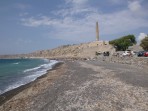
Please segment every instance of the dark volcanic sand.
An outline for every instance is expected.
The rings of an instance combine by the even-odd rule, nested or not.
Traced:
[[[102,62],[97,60],[95,61],[65,61],[65,64],[60,65],[56,70],[49,71],[49,73],[44,77],[39,79],[30,86],[25,89],[0,106],[0,111],[147,111],[148,107],[148,76],[147,69],[144,70],[135,68],[128,65],[124,65],[115,63]]]

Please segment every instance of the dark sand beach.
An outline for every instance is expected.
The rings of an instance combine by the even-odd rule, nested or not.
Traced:
[[[126,65],[115,63],[111,63],[97,60],[93,61],[75,60],[77,61],[65,61],[64,63],[57,66],[52,70],[49,70],[47,74],[37,79],[36,81],[4,94],[2,98],[6,98],[0,101],[0,111],[147,111],[148,107],[148,76],[147,69],[142,69],[128,65]]]

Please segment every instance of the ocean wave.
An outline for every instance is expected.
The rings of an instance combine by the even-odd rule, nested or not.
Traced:
[[[47,59],[43,59],[45,62],[49,62],[51,60]]]
[[[42,67],[40,65],[39,67],[31,68],[32,69],[27,69],[23,71],[24,73],[34,71],[39,69],[40,68]]]
[[[40,69],[48,69],[48,70],[52,68],[54,64],[55,66],[55,64],[59,62],[55,60],[50,60],[50,62],[46,64],[43,64],[37,67],[29,69],[24,70],[24,73],[29,72],[36,71]]]
[[[43,64],[37,67],[29,69],[24,70],[24,73],[27,73],[27,76],[24,77],[19,80],[20,81],[15,82],[12,84],[6,87],[5,90],[1,91],[3,90],[0,90],[0,94],[2,94],[8,91],[16,88],[31,82],[35,80],[39,77],[47,73],[47,71],[53,68],[53,66],[57,64],[58,63],[60,62],[55,60],[50,60],[48,64]]]
[[[31,82],[35,80],[39,77],[47,73],[47,71],[45,70],[43,71],[38,71],[31,75],[27,76],[23,78],[19,81],[15,82],[7,87],[6,87],[4,91],[0,90],[0,94],[2,94],[6,92],[19,87],[26,84]]]
[[[18,82],[17,82],[9,86],[3,91],[2,90],[0,94],[2,94],[6,92],[19,87],[23,85],[25,85],[25,82],[24,84],[22,80],[22,82],[20,81]]]
[[[19,64],[19,62],[15,62],[17,63],[12,63],[15,64]]]
[[[30,75],[24,78],[27,80],[32,81],[37,80],[35,79],[47,73],[47,70],[42,70],[44,71],[37,71],[34,75]]]

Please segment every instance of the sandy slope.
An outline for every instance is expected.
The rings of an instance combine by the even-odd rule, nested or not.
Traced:
[[[24,54],[10,55],[0,55],[0,58],[24,58],[31,57],[36,58],[34,57],[40,58],[38,57],[53,58],[91,58],[95,57],[95,53],[98,52],[110,51],[112,54],[115,50],[112,45],[107,44],[103,45],[104,42],[102,41],[94,41],[92,42],[79,44],[69,45],[64,45],[53,49],[47,50],[42,50],[33,52],[28,54]]]

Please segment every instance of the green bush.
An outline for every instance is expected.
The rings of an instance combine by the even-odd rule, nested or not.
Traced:
[[[128,47],[134,45],[132,44],[136,44],[136,40],[134,35],[126,35],[128,36],[124,36],[118,39],[116,39],[108,42],[111,44],[115,47],[117,51],[125,51]]]
[[[146,36],[141,42],[140,46],[145,50],[148,50],[148,36]]]

